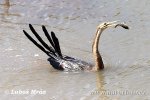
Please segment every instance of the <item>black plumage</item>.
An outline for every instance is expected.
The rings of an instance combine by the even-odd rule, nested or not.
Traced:
[[[89,65],[89,64],[83,61],[73,58],[68,56],[62,55],[59,42],[58,38],[56,37],[54,32],[52,30],[51,32],[51,36],[48,32],[45,26],[43,24],[42,27],[43,31],[48,40],[50,44],[49,46],[46,42],[43,41],[43,40],[35,30],[31,24],[29,24],[29,27],[32,32],[39,41],[42,44],[40,44],[37,42],[24,30],[23,31],[27,38],[31,41],[40,49],[49,56],[48,60],[53,67],[54,68],[60,70],[79,70],[84,68],[81,68],[85,66],[83,65]]]

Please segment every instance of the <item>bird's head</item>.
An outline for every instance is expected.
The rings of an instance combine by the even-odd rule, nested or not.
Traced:
[[[98,25],[97,29],[105,30],[106,28],[110,27],[114,27],[115,28],[119,26],[120,26],[126,29],[129,29],[129,27],[123,23],[117,23],[120,21],[113,21],[111,22],[105,22]]]

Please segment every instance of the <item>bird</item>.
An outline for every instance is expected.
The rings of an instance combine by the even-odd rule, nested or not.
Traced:
[[[53,31],[52,30],[50,35],[44,25],[42,25],[42,29],[46,37],[49,42],[50,45],[47,44],[35,30],[31,24],[29,24],[29,27],[31,31],[35,36],[38,40],[40,42],[35,41],[24,29],[23,32],[27,38],[41,50],[46,54],[47,54],[49,58],[47,59],[52,67],[57,70],[64,71],[78,71],[82,70],[87,71],[96,71],[103,70],[104,68],[104,64],[100,52],[99,54],[98,46],[100,38],[101,35],[104,30],[110,27],[111,27],[115,28],[119,26],[124,28],[125,29],[129,29],[129,27],[124,23],[117,23],[120,21],[113,21],[109,22],[104,22],[100,24],[97,26],[95,35],[92,46],[92,51],[95,64],[94,65],[92,64],[79,59],[62,54],[60,47],[60,44],[58,39]]]

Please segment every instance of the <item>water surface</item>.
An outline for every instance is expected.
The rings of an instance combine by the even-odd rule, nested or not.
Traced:
[[[139,1],[135,0],[109,0],[105,1],[99,0],[74,0],[76,1],[68,0],[35,0],[31,2],[31,0],[1,0],[0,3],[0,71],[0,96],[1,100],[61,100],[103,100],[146,100],[150,99],[149,93],[150,87],[149,85],[150,81],[150,42],[150,25],[149,21],[150,15],[149,11],[150,7],[150,1],[148,0]],[[98,72],[62,72],[54,70],[47,61],[48,57],[29,41],[24,35],[22,31],[23,29],[31,33],[28,26],[29,22],[33,25],[42,37],[48,42],[44,36],[40,25],[45,25],[49,31],[54,31],[59,39],[62,51],[64,54],[78,58],[83,59],[88,62],[93,62],[91,48],[92,42],[97,25],[105,21],[112,21],[116,20],[120,20],[125,22],[130,26],[130,30],[125,30],[121,28],[115,29],[109,29],[104,32],[101,37],[99,48],[105,64],[105,70]],[[12,94],[11,91],[20,91],[28,91],[31,93],[25,94]],[[43,91],[43,94],[31,94],[32,90]],[[105,91],[105,94],[101,94]]]

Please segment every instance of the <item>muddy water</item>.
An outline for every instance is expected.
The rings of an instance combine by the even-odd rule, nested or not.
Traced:
[[[31,0],[1,0],[0,3],[0,71],[0,99],[3,100],[58,100],[118,100],[146,100],[150,99],[149,93],[150,87],[149,85],[150,81],[150,42],[150,25],[149,21],[150,15],[149,11],[150,7],[150,0],[144,0],[140,1],[134,0],[109,0],[105,1],[99,0],[74,0],[76,1],[68,0],[35,0],[31,2]],[[24,35],[22,31],[24,29],[30,32],[28,25],[29,23],[33,24],[36,29],[44,39],[47,41],[43,34],[40,26],[45,24],[49,31],[53,30],[59,38],[61,47],[63,53],[78,58],[83,59],[88,62],[93,62],[91,50],[92,41],[96,26],[103,21],[112,21],[114,20],[118,20],[125,21],[130,26],[130,30],[125,30],[121,28],[115,29],[108,29],[102,34],[100,42],[100,51],[104,61],[105,66],[105,70],[100,72],[62,72],[54,70],[47,61],[47,56],[31,43]]]

